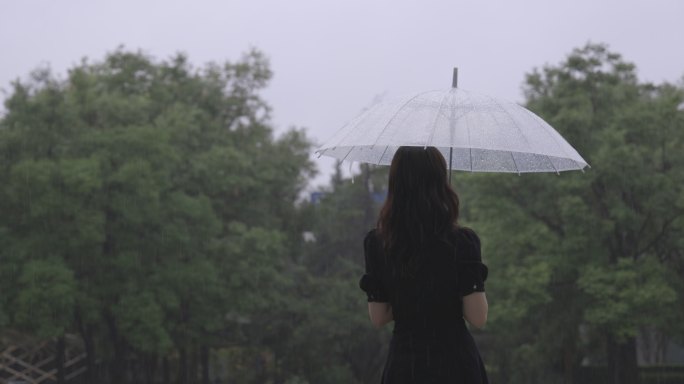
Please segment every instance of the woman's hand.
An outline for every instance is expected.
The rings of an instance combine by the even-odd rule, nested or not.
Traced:
[[[389,303],[377,302],[368,302],[368,308],[369,316],[371,321],[375,327],[379,328],[392,321],[393,321],[393,314],[391,305]]]
[[[484,292],[475,292],[463,297],[463,309],[464,317],[468,322],[468,323],[477,328],[482,328],[485,324],[487,320],[488,308],[488,303]]]

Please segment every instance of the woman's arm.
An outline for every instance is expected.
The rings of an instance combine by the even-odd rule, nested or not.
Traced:
[[[488,308],[488,303],[484,292],[474,292],[463,297],[463,308],[464,318],[473,326],[477,328],[482,328],[485,324],[487,320]]]
[[[374,326],[379,328],[392,321],[393,321],[393,317],[392,308],[389,303],[377,302],[368,302],[368,310],[370,319]]]

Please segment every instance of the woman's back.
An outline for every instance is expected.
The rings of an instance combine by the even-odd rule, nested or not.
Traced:
[[[390,352],[383,376],[383,383],[487,383],[486,374],[476,346],[463,321],[462,296],[483,290],[488,269],[481,263],[479,239],[472,230],[461,228],[442,236],[436,236],[428,240],[422,245],[418,262],[414,270],[407,273],[399,273],[391,258],[385,255],[381,240],[376,230],[369,232],[364,241],[367,265],[373,273],[368,277],[365,285],[375,286],[381,291],[377,294],[391,305],[395,324]]]

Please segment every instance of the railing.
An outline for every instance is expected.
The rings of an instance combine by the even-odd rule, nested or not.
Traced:
[[[641,384],[684,384],[684,365],[660,365],[658,366],[642,366],[638,367]],[[610,378],[607,367],[603,366],[586,366],[578,368],[574,378],[575,383],[590,384],[602,384],[610,382]]]
[[[45,342],[31,348],[16,346],[10,346],[4,349],[0,354],[0,384],[48,384],[57,382],[57,369],[55,361],[55,352],[54,343]],[[84,365],[85,353],[74,353],[67,350],[64,363],[65,375],[65,380],[68,382],[74,380],[86,372],[87,368]]]

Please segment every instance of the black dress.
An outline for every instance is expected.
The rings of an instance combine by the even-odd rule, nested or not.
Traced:
[[[444,236],[427,241],[422,249],[420,261],[410,277],[399,277],[399,273],[393,273],[392,265],[385,256],[381,242],[374,229],[369,232],[364,241],[366,272],[360,282],[361,288],[367,293],[369,302],[386,302],[391,304],[394,318],[394,330],[382,379],[382,384],[473,384],[488,383],[484,365],[476,345],[463,319],[462,297],[476,291],[483,292],[488,270],[481,260],[479,239],[473,230],[460,228]]]

